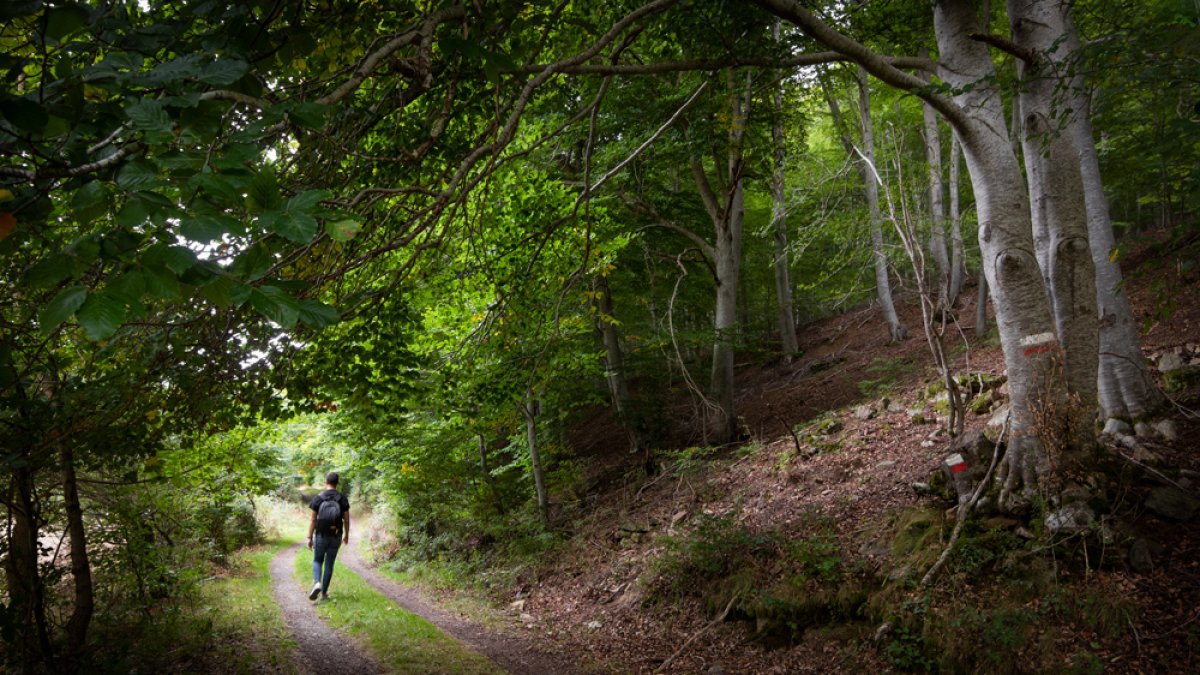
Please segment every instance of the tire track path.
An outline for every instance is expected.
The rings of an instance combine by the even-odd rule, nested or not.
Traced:
[[[275,598],[281,608],[285,622],[298,643],[297,665],[301,672],[317,675],[359,675],[378,674],[383,672],[379,665],[362,650],[355,641],[337,632],[319,617],[312,603],[294,577],[295,558],[301,549],[299,541],[272,558],[269,567]]]
[[[337,560],[359,576],[365,582],[403,608],[426,619],[441,630],[482,654],[513,675],[580,675],[587,672],[575,660],[541,650],[520,637],[503,635],[446,612],[430,604],[417,592],[383,576],[359,557],[354,546],[344,546]]]

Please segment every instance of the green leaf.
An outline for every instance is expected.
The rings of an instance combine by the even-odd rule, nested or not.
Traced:
[[[24,98],[11,98],[0,101],[0,114],[19,130],[32,134],[40,134],[47,124],[49,117],[45,109],[38,103],[32,100]]]
[[[134,306],[139,305],[142,296],[146,290],[145,279],[143,273],[137,270],[130,270],[108,283],[105,290],[106,294],[126,305]]]
[[[359,222],[349,219],[326,224],[326,231],[332,240],[340,242],[345,242],[354,238],[360,230],[361,226]]]
[[[229,221],[235,220],[226,216],[200,214],[183,218],[180,222],[180,232],[184,238],[195,242],[206,243],[219,240],[231,230]]]
[[[314,103],[302,103],[288,111],[288,115],[289,119],[301,127],[314,128],[320,128],[324,125],[331,106]]]
[[[159,64],[149,73],[139,78],[137,83],[151,87],[156,87],[183,81],[189,78],[200,76],[202,70],[201,57],[197,54],[188,54],[179,58]]]
[[[275,232],[289,240],[298,243],[308,243],[315,237],[319,228],[317,221],[310,215],[303,213],[285,213],[272,212],[263,215],[259,220],[264,228]]]
[[[175,276],[168,272],[149,269],[143,269],[142,273],[147,293],[156,297],[168,300],[178,299],[181,295],[181,291],[179,281]]]
[[[230,271],[234,274],[248,280],[256,280],[266,274],[273,262],[272,257],[261,244],[257,244],[238,255],[230,267]]]
[[[75,259],[71,256],[60,253],[56,253],[49,256],[31,267],[25,276],[25,283],[33,287],[50,288],[76,273]]]
[[[71,207],[75,218],[82,224],[89,224],[108,210],[108,191],[100,181],[92,181],[77,190],[72,199]]]
[[[137,199],[130,199],[121,209],[116,216],[116,221],[121,227],[131,230],[144,224],[149,218],[149,211],[145,202]]]
[[[251,306],[262,315],[286,329],[294,326],[299,317],[300,307],[297,300],[278,287],[270,286],[263,286],[252,290],[250,297]]]
[[[146,132],[158,131],[169,132],[174,128],[171,118],[158,101],[152,100],[142,100],[125,107],[125,115],[133,124],[136,129]]]
[[[317,328],[323,328],[337,322],[340,318],[336,309],[319,301],[306,299],[299,302],[299,320],[308,325]]]
[[[127,190],[134,191],[157,186],[158,180],[156,167],[151,163],[143,159],[135,159],[126,163],[117,174],[116,183],[121,187]]]
[[[87,296],[87,288],[81,285],[75,285],[66,288],[59,292],[54,299],[39,312],[40,331],[44,335],[48,335],[71,316],[82,306]]]
[[[183,246],[174,245],[167,248],[164,253],[163,257],[163,261],[167,268],[176,273],[177,275],[182,274],[194,265],[197,261],[197,256],[193,251]]]
[[[189,180],[189,185],[203,190],[207,196],[223,203],[233,205],[241,202],[243,198],[240,190],[225,176],[212,173],[198,173]]]
[[[327,199],[331,196],[328,190],[308,190],[292,197],[287,201],[286,210],[290,212],[301,212],[308,213],[322,201]]]
[[[90,295],[77,313],[77,319],[90,339],[97,341],[106,339],[114,334],[118,330],[125,320],[125,311],[123,303],[107,294],[102,293]]]
[[[227,277],[217,276],[211,281],[199,287],[199,292],[215,306],[223,309],[227,308],[233,304],[232,293],[234,282]]]
[[[46,27],[45,34],[47,38],[59,42],[64,37],[86,25],[88,18],[88,12],[80,7],[66,6],[46,10]]]
[[[215,86],[227,86],[239,80],[248,70],[248,64],[240,59],[220,59],[203,67],[203,71],[199,77],[201,82]]]
[[[273,173],[264,171],[256,173],[247,190],[247,204],[253,211],[266,211],[278,208],[282,202],[278,183]]]

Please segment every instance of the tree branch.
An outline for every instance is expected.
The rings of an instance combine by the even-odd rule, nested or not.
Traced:
[[[967,36],[972,40],[987,44],[1007,53],[1027,63],[1033,63],[1036,59],[1036,51],[1017,44],[1008,39],[996,34],[984,33],[972,33]]]
[[[786,69],[852,60],[852,58],[836,51],[805,53],[782,58],[754,57],[737,57],[721,60],[702,59],[640,64],[629,63],[615,64],[583,64],[557,69],[559,73],[577,75],[619,75],[634,76],[697,71],[713,71],[726,68],[753,67],[772,69]],[[938,63],[930,59],[917,57],[879,57],[894,67],[936,72]],[[506,72],[520,74],[533,74],[542,72],[553,65],[541,64],[531,64]]]

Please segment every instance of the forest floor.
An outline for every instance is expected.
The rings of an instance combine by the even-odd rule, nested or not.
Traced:
[[[874,309],[865,308],[802,327],[803,355],[790,362],[747,354],[738,370],[740,410],[750,439],[733,447],[706,448],[684,391],[675,403],[674,451],[657,452],[648,474],[646,457],[627,453],[625,437],[605,410],[579,420],[572,436],[583,474],[578,501],[556,504],[558,522],[570,523],[567,544],[517,575],[514,585],[493,590],[490,623],[470,620],[444,606],[478,600],[468,593],[400,585],[349,551],[338,560],[335,587],[354,575],[399,608],[411,611],[508,672],[828,673],[873,671],[1146,673],[1195,672],[1200,668],[1200,523],[1195,515],[1175,521],[1145,506],[1150,491],[1167,484],[1195,496],[1200,470],[1195,385],[1175,394],[1176,439],[1145,438],[1119,464],[1119,499],[1100,536],[1068,538],[1051,546],[1034,546],[1021,538],[1038,524],[996,517],[972,526],[937,584],[924,590],[915,581],[944,546],[955,502],[913,486],[928,481],[950,450],[930,384],[935,380],[914,307],[904,314],[913,338],[891,345]],[[1143,345],[1148,359],[1177,352],[1185,362],[1200,360],[1200,246],[1174,247],[1151,241],[1125,259],[1130,299],[1144,324]],[[305,600],[294,546],[271,562],[276,592],[305,663],[344,663],[351,672],[487,672],[487,665],[454,666],[426,657],[424,669],[345,661],[346,639],[324,624],[332,615]],[[995,338],[976,340],[970,325],[957,332],[954,366],[958,372],[1000,377],[1004,366]],[[990,408],[967,418],[968,431],[985,428],[995,412]],[[958,315],[974,317],[973,294],[968,288]],[[358,636],[359,654],[375,651]]]
[[[493,594],[493,603],[508,608],[510,622],[545,642],[545,650],[575,655],[605,672],[758,673],[937,671],[949,672],[1196,672],[1200,669],[1200,527],[1196,514],[1176,521],[1145,507],[1148,493],[1170,485],[1194,499],[1200,483],[1200,454],[1195,453],[1197,387],[1176,392],[1171,413],[1178,436],[1142,438],[1128,456],[1114,451],[1116,504],[1095,537],[1072,536],[1051,546],[1037,546],[1024,539],[1040,524],[997,517],[975,524],[938,582],[924,591],[914,582],[944,547],[955,502],[919,489],[950,452],[941,416],[927,389],[935,379],[917,311],[909,304],[904,314],[911,338],[892,345],[874,307],[864,308],[802,327],[802,356],[792,361],[746,354],[738,368],[738,406],[750,440],[737,446],[704,449],[696,408],[681,390],[672,413],[675,451],[659,453],[650,460],[627,452],[627,441],[608,412],[599,410],[576,423],[571,440],[584,475],[578,501],[558,504],[556,514],[572,534],[568,544]],[[1148,239],[1124,260],[1129,297],[1143,326],[1143,351],[1153,362],[1169,351],[1200,362],[1200,244]],[[969,322],[950,338],[955,371],[1001,377],[1004,363],[995,338],[977,339]],[[992,408],[967,417],[967,431],[983,429],[994,415]],[[967,288],[958,315],[973,323],[975,293]],[[918,544],[902,539],[915,530]]]

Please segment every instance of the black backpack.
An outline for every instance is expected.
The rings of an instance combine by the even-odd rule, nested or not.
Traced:
[[[324,534],[336,534],[340,532],[342,521],[342,511],[340,505],[341,495],[335,491],[324,496],[323,500],[319,505],[317,513],[317,532]]]

